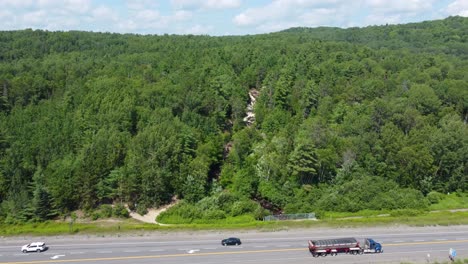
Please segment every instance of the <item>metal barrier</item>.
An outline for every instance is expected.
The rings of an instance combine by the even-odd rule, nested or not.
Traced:
[[[300,214],[285,214],[273,215],[265,216],[263,219],[263,221],[269,221],[288,220],[316,220],[316,218],[315,213],[302,213]]]

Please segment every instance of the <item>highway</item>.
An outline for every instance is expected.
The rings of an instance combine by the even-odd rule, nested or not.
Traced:
[[[20,264],[49,263],[94,263],[98,264],[117,263],[132,263],[139,264],[160,263],[175,264],[188,263],[192,264],[243,263],[267,264],[286,263],[429,263],[448,261],[448,254],[450,247],[457,251],[457,258],[468,258],[468,226],[430,227],[416,227],[393,226],[389,227],[336,229],[329,228],[295,229],[272,232],[252,231],[204,231],[182,232],[152,232],[129,234],[46,237],[26,237],[0,238],[0,263]],[[307,250],[307,240],[314,239],[339,238],[340,237],[354,237],[358,238],[371,237],[382,244],[384,252],[380,254],[351,255],[345,254],[315,258]],[[45,241],[50,249],[40,253],[20,253],[21,246],[33,241]],[[236,236],[242,239],[242,245],[222,247],[219,240],[230,236]]]

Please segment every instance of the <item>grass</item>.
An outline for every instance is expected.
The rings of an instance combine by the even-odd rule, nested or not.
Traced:
[[[468,211],[453,212],[447,211],[427,212],[417,215],[402,215],[392,216],[392,211],[382,215],[382,211],[363,211],[361,215],[355,213],[351,214],[347,214],[329,213],[328,216],[318,221],[305,220],[303,221],[273,221],[269,222],[255,221],[240,223],[220,220],[209,224],[193,224],[161,226],[153,224],[142,223],[131,219],[107,221],[92,221],[85,223],[75,223],[71,225],[69,222],[59,221],[50,221],[42,223],[30,223],[18,225],[0,225],[0,235],[4,236],[27,235],[41,236],[67,234],[88,234],[117,235],[127,233],[132,233],[154,231],[212,230],[214,229],[225,230],[234,230],[239,229],[250,230],[271,231],[295,228],[306,228],[335,227],[342,228],[349,227],[382,226],[399,224],[412,226],[457,225],[468,225]]]
[[[246,230],[274,231],[295,228],[307,228],[336,227],[340,228],[397,225],[420,226],[431,226],[440,225],[444,226],[455,225],[468,225],[468,211],[449,211],[453,209],[467,208],[468,200],[468,194],[455,193],[446,195],[442,195],[442,199],[436,204],[431,205],[428,211],[406,209],[389,211],[385,210],[380,211],[370,210],[365,210],[353,213],[331,212],[320,212],[320,221],[307,220],[299,221],[273,221],[269,222],[255,221],[252,217],[246,216],[231,217],[226,219],[206,221],[198,220],[191,224],[182,224],[162,226],[153,224],[142,223],[132,219],[111,219],[71,223],[66,221],[49,221],[41,223],[9,224],[0,224],[0,236],[30,235],[41,236],[67,234],[87,234],[118,235],[124,233],[132,233],[154,231],[160,231],[207,230],[237,230],[241,229]]]
[[[429,209],[432,210],[441,210],[456,209],[465,208],[468,204],[468,194],[464,193],[453,193],[445,195],[444,194],[444,198],[437,203],[436,204],[432,204]]]

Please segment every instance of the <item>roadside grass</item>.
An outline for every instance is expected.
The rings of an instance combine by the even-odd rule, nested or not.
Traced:
[[[117,219],[92,221],[84,223],[78,222],[72,224],[65,221],[49,221],[42,223],[31,223],[11,225],[0,225],[0,236],[32,235],[37,236],[42,236],[66,234],[118,235],[127,233],[138,234],[142,234],[149,231],[162,231],[167,232],[174,231],[219,230],[245,230],[274,231],[300,228],[339,227],[337,228],[354,227],[384,226],[395,225],[424,226],[433,226],[440,225],[444,226],[455,225],[468,225],[468,211],[459,211],[453,212],[447,211],[425,212],[414,215],[414,211],[395,213],[395,211],[384,213],[380,211],[365,211],[361,214],[357,213],[349,214],[325,213],[323,218],[319,220],[308,220],[272,221],[264,222],[245,219],[248,222],[238,222],[234,219],[212,221],[208,223],[183,224],[179,225],[162,225],[144,223],[131,219],[127,219],[121,220]]]
[[[432,210],[442,210],[455,209],[459,209],[466,208],[468,204],[468,194],[466,193],[456,192],[458,193],[453,193],[445,195],[443,197],[441,200],[434,204],[430,205],[429,209]]]

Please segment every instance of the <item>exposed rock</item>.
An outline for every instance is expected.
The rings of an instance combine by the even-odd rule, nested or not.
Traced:
[[[259,96],[259,91],[254,88],[251,88],[249,92],[249,102],[248,102],[246,115],[243,120],[245,123],[246,121],[247,126],[251,126],[255,121],[254,105],[255,105],[257,97]]]

